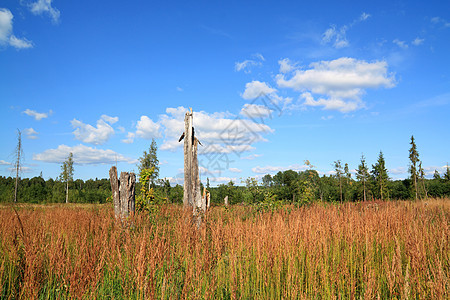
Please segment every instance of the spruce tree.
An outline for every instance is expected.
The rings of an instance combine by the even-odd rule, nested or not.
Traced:
[[[413,136],[411,136],[411,141],[410,143],[411,147],[409,151],[409,157],[410,161],[409,170],[415,193],[415,200],[419,199],[418,198],[418,174],[419,170],[417,169],[417,165],[419,161],[419,154],[416,147],[415,140]]]
[[[378,159],[376,164],[371,166],[373,167],[371,172],[376,184],[379,195],[381,200],[384,200],[385,196],[387,193],[387,183],[389,179],[386,167],[385,166],[385,160],[382,151],[380,151]]]
[[[362,182],[363,188],[363,200],[366,201],[366,183],[369,177],[368,167],[366,164],[365,157],[362,153],[361,158],[361,162],[359,166],[356,174],[356,178],[361,182]]]

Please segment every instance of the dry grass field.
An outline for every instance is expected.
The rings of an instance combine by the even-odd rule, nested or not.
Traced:
[[[355,203],[338,205],[319,204],[298,208],[288,205],[275,212],[257,212],[252,207],[235,206],[228,209],[221,207],[212,208],[201,228],[197,231],[187,215],[180,206],[170,205],[162,207],[154,217],[139,215],[130,219],[125,227],[115,220],[111,206],[24,205],[16,207],[20,221],[11,206],[0,206],[0,298],[45,298],[180,299],[334,299],[450,299],[450,250],[449,239],[450,199],[416,202]]]

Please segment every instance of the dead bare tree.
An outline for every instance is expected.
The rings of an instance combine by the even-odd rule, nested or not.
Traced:
[[[18,128],[17,131],[18,131],[17,138],[18,142],[14,153],[15,159],[15,163],[14,165],[16,173],[15,184],[14,202],[17,202],[18,182],[19,178],[19,174],[21,170],[23,155],[22,143],[21,138],[21,132]]]
[[[193,208],[193,215],[198,228],[201,223],[201,219],[207,208],[207,198],[201,196],[201,191],[197,152],[198,154],[198,144],[201,144],[195,134],[195,130],[193,124],[193,116],[192,107],[185,115],[185,129],[179,140],[180,143],[184,138],[184,190],[183,203],[185,208]]]

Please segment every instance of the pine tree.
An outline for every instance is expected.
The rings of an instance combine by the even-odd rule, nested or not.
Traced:
[[[365,157],[362,153],[361,158],[361,162],[358,168],[356,175],[357,179],[363,184],[363,200],[366,201],[366,183],[369,177],[368,167],[366,164]]]
[[[66,161],[64,161],[61,167],[62,173],[61,172],[61,177],[62,181],[66,183],[66,203],[70,202],[69,201],[69,181],[73,180],[74,167],[73,166],[73,153],[70,153]]]
[[[441,177],[438,171],[436,169],[433,175],[433,179],[436,180],[441,180]]]
[[[450,181],[450,168],[447,162],[446,171],[444,174],[444,178],[446,181]]]
[[[409,153],[410,164],[409,169],[411,176],[411,180],[412,180],[415,193],[415,200],[419,199],[418,198],[418,173],[417,164],[419,161],[419,154],[416,147],[415,140],[413,136],[411,136],[411,143],[410,141],[411,147]]]
[[[157,145],[155,139],[152,139],[151,146],[150,144],[149,152],[145,151],[144,150],[143,156],[139,158],[140,165],[139,163],[138,167],[140,175],[142,171],[141,170],[155,168],[150,176],[150,180],[149,183],[154,184],[159,175],[159,161],[157,157]]]
[[[382,151],[380,151],[378,159],[376,164],[371,166],[373,167],[371,172],[376,184],[380,197],[381,200],[384,200],[385,196],[387,193],[387,183],[389,179],[386,167],[385,166],[385,160]]]
[[[340,195],[340,199],[341,203],[343,201],[342,188],[342,178],[343,172],[341,162],[341,160],[338,160],[334,162],[334,166],[336,174],[336,178],[337,177],[339,181]]]

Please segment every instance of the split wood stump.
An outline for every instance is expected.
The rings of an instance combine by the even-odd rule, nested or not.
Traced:
[[[135,212],[135,190],[136,178],[135,173],[121,172],[119,180],[117,174],[117,169],[114,165],[109,171],[111,187],[113,198],[115,218],[123,219],[129,216],[130,214]]]

